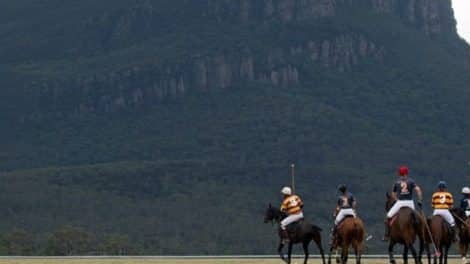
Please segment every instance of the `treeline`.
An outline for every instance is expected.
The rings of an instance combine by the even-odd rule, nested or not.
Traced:
[[[137,244],[132,243],[127,235],[119,234],[113,234],[102,237],[98,236],[92,232],[83,228],[67,225],[65,225],[48,234],[39,236],[33,233],[23,229],[15,229],[0,236],[0,255],[21,256],[43,255],[52,256],[94,255],[135,255],[142,251]]]

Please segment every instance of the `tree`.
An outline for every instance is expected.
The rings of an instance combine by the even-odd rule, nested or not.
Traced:
[[[126,235],[114,234],[109,236],[108,236],[103,243],[102,247],[103,253],[111,255],[125,255],[134,254],[136,251],[133,247],[129,240],[129,237]]]
[[[81,228],[69,226],[63,226],[55,231],[49,238],[48,240],[46,253],[52,255],[57,255],[68,256],[75,255],[86,254],[91,252],[93,248],[94,236],[90,233]]]
[[[7,255],[14,255],[23,256],[32,255],[34,250],[34,236],[30,233],[24,230],[20,229],[15,229],[10,232],[4,235],[2,243]]]

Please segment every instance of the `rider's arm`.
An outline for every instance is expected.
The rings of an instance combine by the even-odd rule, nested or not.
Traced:
[[[450,198],[449,205],[450,208],[453,208],[454,202],[452,194],[449,193]]]
[[[398,198],[397,196],[398,188],[397,184],[394,184],[392,188],[392,192],[391,190],[390,195],[392,199],[393,200],[397,200]]]
[[[414,189],[415,189],[417,196],[418,202],[421,202],[422,204],[423,198],[421,188],[417,185],[416,185]]]

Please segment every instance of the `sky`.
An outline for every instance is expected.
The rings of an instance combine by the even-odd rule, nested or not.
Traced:
[[[457,21],[457,29],[459,34],[462,38],[466,39],[467,42],[470,43],[470,0],[452,0],[453,7],[455,16]]]

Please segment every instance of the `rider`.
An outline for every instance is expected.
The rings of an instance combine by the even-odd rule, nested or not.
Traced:
[[[449,210],[452,208],[454,203],[452,194],[447,191],[447,183],[444,181],[440,181],[438,184],[438,189],[432,196],[432,206],[434,209],[433,215],[438,215],[442,217],[452,228],[453,236],[454,241],[457,241],[458,237],[457,236],[457,227],[454,218]]]
[[[356,205],[356,201],[354,197],[351,193],[347,191],[347,186],[343,184],[342,184],[338,186],[338,191],[340,192],[340,196],[338,197],[337,206],[336,206],[334,215],[335,219],[334,223],[334,227],[332,231],[332,244],[336,237],[338,224],[347,216],[351,216],[355,217],[356,215],[355,211]]]
[[[394,215],[398,212],[400,208],[404,207],[408,207],[415,210],[413,199],[413,190],[416,191],[418,208],[422,211],[422,192],[419,186],[415,182],[414,180],[408,177],[409,168],[405,166],[401,166],[398,171],[400,177],[395,183],[393,187],[392,196],[396,201],[395,203],[388,212],[386,216],[385,225],[385,234],[383,240],[386,241],[389,239],[390,231],[390,221]]]
[[[461,193],[462,191],[463,198],[461,199],[460,208],[465,211],[466,216],[469,217],[470,217],[470,188],[468,187],[463,187]]]
[[[284,195],[280,210],[286,213],[288,216],[280,222],[282,242],[286,245],[289,241],[289,237],[287,232],[286,227],[290,224],[303,219],[303,214],[302,210],[303,206],[303,203],[300,197],[292,193],[292,189],[286,186],[282,188],[281,193]]]

